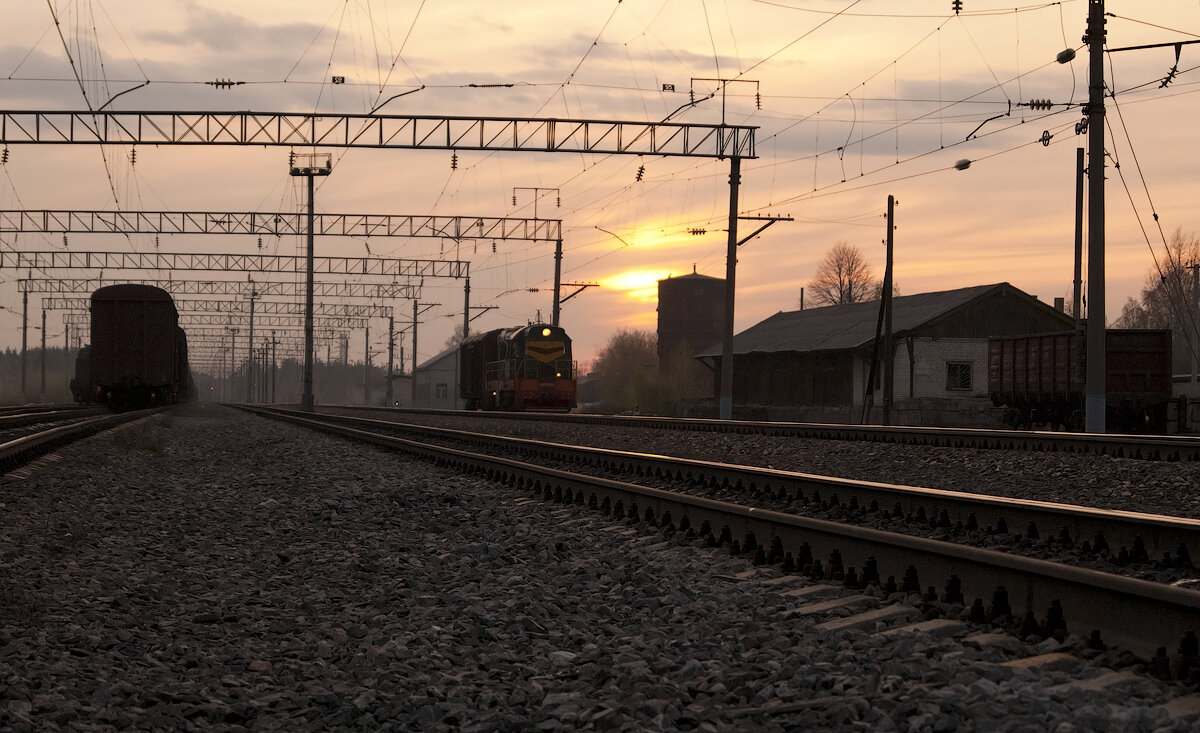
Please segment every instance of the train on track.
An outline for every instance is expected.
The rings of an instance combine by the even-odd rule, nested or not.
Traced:
[[[573,360],[571,339],[561,327],[540,323],[494,330],[468,337],[460,346],[459,393],[467,409],[518,411],[537,410],[569,411],[576,406],[576,366]]]
[[[1086,374],[1086,345],[1083,333],[1064,332],[989,339],[989,394],[993,405],[1010,408],[1006,421],[1014,427],[1045,426],[1079,431],[1083,426]],[[1105,335],[1106,369],[1106,433],[1166,433],[1168,406],[1172,398],[1172,339],[1170,329],[1108,329]]]
[[[178,314],[171,295],[160,288],[138,284],[118,284],[97,289],[91,296],[91,344],[81,349],[77,357],[75,378],[70,383],[76,401],[102,404],[119,411],[173,404],[194,398],[195,390],[189,366],[186,334],[178,325]]]

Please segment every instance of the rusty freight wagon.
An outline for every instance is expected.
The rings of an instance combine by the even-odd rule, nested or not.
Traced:
[[[1086,346],[1083,334],[1071,332],[989,339],[989,395],[993,404],[1009,408],[1008,422],[1015,426],[1029,427],[1043,425],[1053,429],[1082,429],[1086,375]],[[1167,406],[1172,396],[1171,371],[1171,332],[1167,330],[1140,330],[1108,329],[1106,333],[1106,432],[1127,433],[1161,433],[1166,431]]]

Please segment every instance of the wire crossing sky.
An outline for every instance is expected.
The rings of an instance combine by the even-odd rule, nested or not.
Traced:
[[[1047,301],[1069,296],[1073,274],[1075,156],[1086,97],[1085,0],[1016,5],[967,0],[957,15],[948,0],[586,0],[571,3],[336,0],[246,3],[208,0],[51,0],[8,7],[0,36],[0,81],[7,110],[222,111],[541,117],[756,125],[758,158],[743,163],[739,209],[743,215],[789,214],[797,220],[775,226],[740,248],[737,330],[797,304],[822,255],[838,242],[854,244],[882,271],[886,196],[897,197],[896,284],[906,294],[1006,281]],[[563,305],[562,321],[585,362],[620,328],[654,329],[656,279],[693,272],[724,276],[728,161],[586,154],[339,150],[333,156],[334,173],[317,182],[317,210],[342,213],[551,218],[563,220],[563,280],[601,283]],[[1200,44],[1107,53],[1108,117],[1107,312],[1112,319],[1165,259],[1172,231],[1200,229],[1195,209],[1200,150],[1189,122],[1200,110]],[[10,145],[0,164],[0,209],[109,209],[186,211],[299,211],[307,204],[281,148]],[[495,306],[471,323],[480,330],[550,317],[553,245],[473,239],[320,238],[318,255],[469,260],[473,305]],[[303,238],[1,234],[0,250],[96,250],[299,254]],[[1200,39],[1200,6],[1190,0],[1108,0],[1109,49]],[[463,318],[458,284],[425,282],[422,302],[440,303],[423,317],[420,359],[435,355]],[[0,270],[0,345],[20,347],[19,272]],[[61,344],[62,324],[48,319],[49,342]],[[382,349],[384,328],[371,328],[372,340]],[[1055,61],[1066,48],[1077,52],[1068,64]]]

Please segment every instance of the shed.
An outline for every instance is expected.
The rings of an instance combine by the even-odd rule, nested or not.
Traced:
[[[892,331],[895,399],[984,397],[987,390],[987,341],[989,337],[1072,330],[1075,320],[1007,283],[893,297]],[[778,313],[734,336],[734,404],[776,406],[863,406],[879,319],[880,301],[872,301]],[[695,355],[699,359],[711,361],[718,376],[720,372],[721,346],[716,344]],[[882,393],[882,369],[877,367],[875,393]],[[879,365],[884,363],[884,354],[879,353]]]
[[[462,402],[458,398],[457,389],[459,365],[458,352],[459,348],[457,344],[434,356],[416,367],[414,377],[416,382],[414,407],[442,409],[460,409]]]

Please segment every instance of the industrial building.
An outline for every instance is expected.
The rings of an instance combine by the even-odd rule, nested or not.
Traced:
[[[658,299],[657,354],[660,373],[671,376],[674,383],[679,385],[681,398],[710,398],[712,378],[708,368],[695,360],[695,354],[722,341],[725,303],[725,280],[698,274],[694,269],[692,274],[658,280]]]

